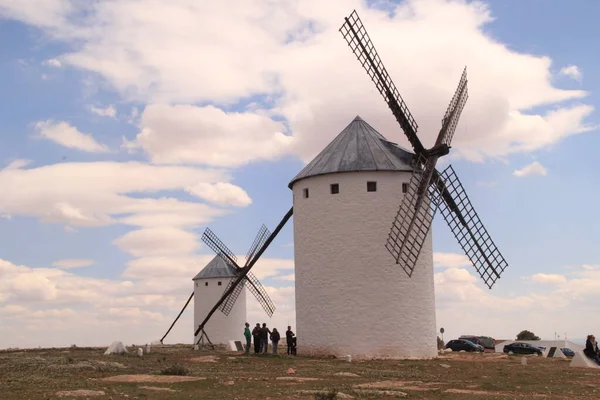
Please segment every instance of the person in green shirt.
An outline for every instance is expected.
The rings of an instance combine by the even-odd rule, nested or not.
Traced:
[[[251,333],[249,329],[249,323],[246,322],[245,324],[244,335],[246,339],[246,353],[248,354],[250,349],[251,341]]]

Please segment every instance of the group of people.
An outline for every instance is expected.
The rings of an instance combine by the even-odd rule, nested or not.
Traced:
[[[268,343],[270,338],[272,345],[272,350],[273,354],[278,354],[278,346],[281,336],[277,329],[273,328],[272,332],[267,326],[266,323],[262,323],[262,328],[258,322],[251,333],[249,325],[246,321],[245,325],[244,334],[246,341],[246,353],[250,353],[251,341],[253,338],[254,344],[254,354],[267,353],[268,351]],[[295,334],[288,325],[286,333],[287,355],[295,354]]]
[[[584,353],[587,357],[593,359],[599,366],[600,364],[600,349],[598,348],[598,344],[594,335],[589,335],[587,336],[586,345],[584,351]]]

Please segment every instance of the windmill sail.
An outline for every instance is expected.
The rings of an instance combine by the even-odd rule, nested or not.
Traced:
[[[442,128],[440,133],[436,142],[436,146],[443,144],[449,147],[451,142],[459,120],[460,116],[468,98],[467,75],[466,66],[461,76],[458,87],[450,103],[442,120]]]
[[[235,275],[229,282],[224,293],[229,293],[226,299],[221,303],[219,309],[228,316],[244,287],[247,287],[261,305],[270,318],[274,312],[275,307],[268,294],[260,282],[253,274],[249,272],[238,282],[237,277],[242,274],[243,269],[237,263],[237,258],[229,248],[207,227],[202,236],[202,240],[226,262],[236,270]],[[248,254],[255,255],[257,250],[263,246],[270,233],[267,228],[263,226],[259,231],[250,249]],[[253,261],[255,257],[247,259],[245,268]],[[231,285],[236,285],[235,289],[229,292]]]
[[[464,70],[454,95],[442,120],[442,126],[435,144],[430,150],[425,149],[416,133],[418,126],[383,64],[355,9],[345,20],[339,31],[383,97],[415,151],[417,160],[414,174],[392,225],[386,246],[395,259],[410,276],[429,230],[437,206],[441,203],[444,217],[463,249],[467,254],[484,281],[490,288],[508,265],[492,241],[476,214],[453,169],[447,169],[442,177],[435,168],[438,158],[447,154],[460,116],[468,98],[466,67]]]
[[[458,207],[459,213],[454,212],[445,202],[441,202],[441,213],[465,253],[489,289],[500,278],[500,274],[504,271],[508,264],[494,243],[473,207],[461,183],[452,166],[448,166],[440,176],[446,189],[453,198]],[[439,191],[438,185],[432,185],[435,190]]]
[[[355,9],[350,16],[345,18],[345,22],[340,29],[342,35],[357,58],[370,77],[388,105],[407,137],[409,141],[417,153],[424,153],[425,150],[416,134],[418,126],[407,106],[389,75],[378,54]]]
[[[433,196],[427,196],[428,188],[428,182],[431,178],[431,162],[424,161],[425,166],[422,170],[418,167],[421,162],[416,163],[415,170],[412,175],[398,212],[394,220],[385,246],[397,262],[404,270],[411,277],[422,247],[430,229],[433,218],[437,209],[439,200],[437,196],[437,192],[433,192]]]

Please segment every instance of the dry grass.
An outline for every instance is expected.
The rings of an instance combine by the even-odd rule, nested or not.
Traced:
[[[267,355],[249,356],[223,351],[193,351],[190,346],[156,346],[141,358],[136,355],[104,356],[101,348],[41,349],[21,351],[0,352],[0,391],[5,399],[75,399],[80,398],[109,399],[187,399],[191,398],[214,399],[273,399],[368,398],[389,399],[401,397],[417,399],[527,399],[534,398],[557,399],[600,399],[600,371],[575,368],[569,368],[569,360],[529,357],[527,366],[521,365],[520,356],[505,356],[501,354],[448,354],[434,360],[416,361],[354,361],[350,363],[341,360]],[[167,371],[171,366],[182,366],[186,372],[184,377],[178,371]],[[287,374],[289,367],[296,371],[293,376]]]

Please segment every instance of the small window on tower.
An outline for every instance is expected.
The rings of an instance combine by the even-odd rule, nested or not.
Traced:
[[[408,183],[402,183],[402,193],[407,193],[408,191],[408,187],[409,187]]]
[[[222,284],[222,282],[220,281],[218,281],[218,286],[221,286]]]
[[[377,191],[377,182],[373,181],[368,181],[367,184],[367,191],[369,192],[373,192]]]
[[[198,281],[197,283],[196,281],[196,287],[200,286],[199,285]]]
[[[330,185],[331,189],[331,194],[338,194],[339,192],[339,184],[335,183]]]
[[[208,286],[208,282],[205,282],[205,286]]]
[[[303,190],[304,198],[309,198],[309,190],[308,188],[304,188]]]

